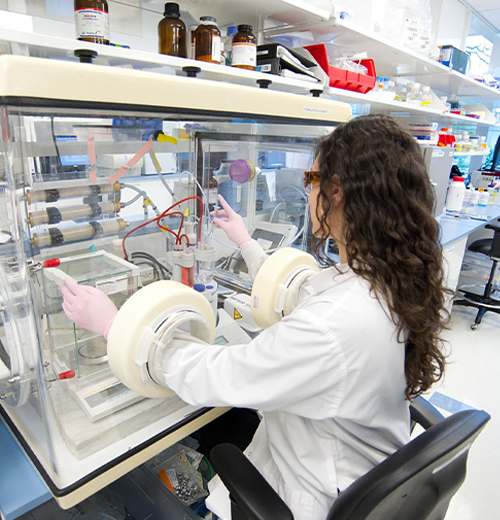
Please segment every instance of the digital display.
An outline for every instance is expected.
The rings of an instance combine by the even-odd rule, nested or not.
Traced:
[[[100,392],[101,396],[105,399],[116,395],[123,392],[123,391],[127,389],[127,387],[121,383],[120,384],[107,388]]]
[[[122,382],[99,391],[92,393],[87,396],[83,396],[86,402],[90,408],[95,408],[104,404],[105,404],[108,399],[115,397],[121,394],[125,394],[130,391]]]
[[[215,338],[214,343],[216,345],[226,345],[230,342],[222,335]]]

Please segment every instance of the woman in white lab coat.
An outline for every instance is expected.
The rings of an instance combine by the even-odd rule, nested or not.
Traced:
[[[301,300],[293,312],[247,344],[225,347],[183,337],[175,338],[163,354],[162,367],[166,384],[189,404],[206,406],[228,406],[258,409],[264,415],[246,454],[293,511],[296,520],[324,520],[338,493],[409,440],[409,399],[428,389],[443,374],[444,362],[439,335],[445,325],[443,274],[438,224],[433,216],[434,194],[417,142],[389,117],[368,115],[340,126],[318,143],[318,154],[311,172],[306,172],[306,181],[313,186],[308,197],[318,256],[328,267],[311,277],[301,291]],[[107,333],[116,312],[106,297],[95,291],[83,291],[72,285],[63,289],[65,311],[72,320],[84,327],[100,319],[94,330]],[[266,255],[249,236],[240,217],[224,202],[213,221],[240,247],[250,270],[254,275]],[[320,253],[327,238],[333,238],[339,246],[340,264],[334,265]],[[213,501],[223,488],[218,486],[207,502]],[[226,494],[223,516],[228,518],[229,504]],[[90,309],[101,309],[97,316],[89,317]]]

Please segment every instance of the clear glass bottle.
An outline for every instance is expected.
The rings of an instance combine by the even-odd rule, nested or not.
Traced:
[[[211,16],[202,16],[200,19],[200,23],[196,30],[193,34],[195,51],[195,60],[220,64],[221,58],[221,35],[215,18]]]
[[[180,18],[179,4],[171,2],[165,3],[164,18],[158,23],[159,49],[159,53],[172,56],[187,58],[186,35],[186,27],[184,23]]]
[[[463,146],[462,151],[465,152],[470,152],[471,150],[470,136],[469,136],[468,132],[464,132],[462,135]]]
[[[430,107],[432,102],[432,96],[430,86],[423,86],[421,90],[421,105],[425,107]]]
[[[398,86],[396,91],[396,95],[395,99],[398,101],[405,102],[407,101],[407,92],[408,94],[407,87],[405,86],[402,85]]]
[[[412,82],[408,84],[408,88],[407,101],[409,103],[421,105],[421,97],[420,84],[415,82]]]
[[[226,37],[223,42],[223,48],[224,64],[227,66],[231,66],[232,58],[232,43],[233,37],[238,31],[237,26],[228,26],[227,33]]]
[[[252,26],[243,24],[238,26],[238,32],[233,36],[232,45],[232,59],[231,66],[234,67],[250,70],[256,70],[256,49],[257,51],[256,38],[252,32]]]
[[[109,20],[109,13],[107,0],[74,0],[75,32],[76,39],[89,42],[109,45],[110,41]]]
[[[443,103],[445,108],[444,109],[445,113],[449,113],[451,109],[451,105],[448,101],[448,98],[445,96],[441,96],[443,97],[440,97],[441,102]]]

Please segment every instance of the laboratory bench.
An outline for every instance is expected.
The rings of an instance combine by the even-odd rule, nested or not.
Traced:
[[[51,499],[51,494],[26,455],[4,422],[0,420],[0,459],[2,463],[2,471],[0,477],[0,511],[4,520],[13,520]],[[437,218],[442,230],[441,241],[444,251],[444,255],[447,260],[448,286],[455,288],[458,278],[468,237],[472,233],[479,230],[489,223],[500,219],[500,205],[489,205],[485,207],[469,206],[462,214],[452,215],[444,213]]]
[[[461,213],[455,215],[444,213],[437,218],[442,230],[441,241],[443,247],[467,237],[472,233],[480,229],[486,225],[500,218],[500,205],[489,204],[488,206],[477,206],[465,205]]]

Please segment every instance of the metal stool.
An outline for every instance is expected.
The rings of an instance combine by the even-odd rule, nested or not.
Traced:
[[[460,305],[472,307],[476,307],[478,311],[475,321],[471,326],[472,331],[477,329],[485,313],[489,311],[500,314],[500,300],[491,297],[494,282],[498,264],[500,261],[500,225],[489,224],[484,227],[495,231],[493,238],[487,239],[481,239],[474,242],[468,247],[469,251],[481,253],[490,257],[493,262],[488,281],[485,287],[482,295],[469,291],[474,287],[482,287],[475,284],[465,285],[460,286],[457,290],[458,295],[461,299],[455,300],[453,305]]]

